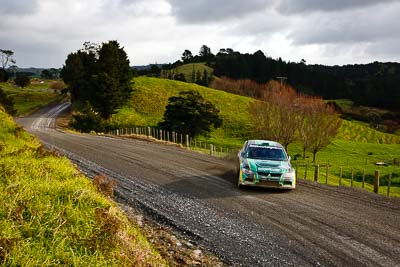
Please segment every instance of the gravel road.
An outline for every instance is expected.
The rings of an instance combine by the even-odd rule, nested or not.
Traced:
[[[104,174],[118,181],[116,192],[117,200],[142,210],[149,216],[173,227],[216,254],[229,265],[238,266],[400,266],[400,200],[376,195],[357,189],[321,185],[299,180],[297,190],[283,192],[278,190],[256,189],[239,190],[236,186],[236,178],[233,164],[229,162],[185,150],[181,148],[144,141],[64,132],[54,128],[54,121],[58,113],[69,106],[65,105],[49,108],[28,117],[16,121],[39,138],[47,147],[55,149],[66,155],[88,175]]]

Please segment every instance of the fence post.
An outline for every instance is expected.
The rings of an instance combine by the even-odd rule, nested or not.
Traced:
[[[210,155],[213,156],[213,152],[214,148],[213,150],[213,144],[210,144]]]
[[[148,132],[148,137],[152,136],[151,135],[151,128],[149,127],[147,128]]]
[[[315,165],[314,180],[316,182],[318,182],[319,176],[319,167],[320,167],[318,163],[317,165]]]
[[[160,128],[159,133],[159,140],[163,140],[162,137],[162,131]]]
[[[343,185],[342,184],[343,169],[341,166],[340,169],[339,182],[339,186]]]
[[[366,187],[365,186],[365,170],[363,170],[362,179],[362,188]]]
[[[186,134],[186,147],[187,147],[191,146],[189,144],[189,135]]]
[[[380,172],[379,170],[375,170],[375,178],[374,189],[374,193],[378,193],[379,191],[379,184],[380,176]]]
[[[354,183],[354,168],[352,168],[351,179],[351,187],[353,187]]]
[[[307,161],[305,169],[305,178],[303,179],[307,180],[307,176],[308,166],[309,162]]]
[[[325,183],[328,184],[328,180],[329,170],[329,161],[326,166],[326,179]]]
[[[388,180],[387,195],[389,198],[390,194],[390,190],[392,177],[392,173],[390,173],[389,176]]]

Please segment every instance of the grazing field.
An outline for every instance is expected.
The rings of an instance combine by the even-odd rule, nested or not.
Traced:
[[[5,91],[5,93],[13,98],[15,105],[14,105],[17,111],[17,115],[26,115],[35,111],[42,107],[49,105],[51,103],[60,101],[64,97],[59,93],[54,92],[54,90],[49,88],[55,81],[51,81],[45,80],[41,84],[41,80],[33,80],[29,86],[25,88],[21,88],[17,87],[10,82],[6,83],[0,83],[0,87]]]
[[[39,141],[27,133],[13,122],[12,118],[4,113],[0,107],[0,265],[7,266],[55,266],[59,265],[78,266],[161,266],[166,264],[152,248],[137,228],[133,226],[116,206],[96,189],[95,185],[77,171],[67,159],[48,152],[40,145]]]
[[[186,81],[191,82],[196,82],[192,80],[193,72],[194,70],[195,76],[199,70],[202,76],[205,69],[211,77],[213,70],[211,67],[205,65],[205,63],[189,63],[191,64],[186,64],[179,66],[169,72],[171,72],[177,74],[182,73],[185,77]],[[168,71],[163,71],[163,76],[167,77],[168,75]]]
[[[197,90],[207,100],[211,101],[220,110],[223,123],[221,128],[213,130],[209,136],[198,137],[198,141],[214,144],[218,147],[234,149],[240,148],[244,140],[257,137],[252,134],[252,125],[250,120],[249,107],[254,99],[231,94],[225,92],[187,83],[163,79],[143,77],[134,78],[134,91],[130,103],[112,117],[111,121],[117,128],[126,128],[136,126],[154,126],[161,121],[169,98],[184,90]],[[344,121],[336,138],[332,144],[317,154],[317,163],[324,164],[328,163],[332,166],[331,174],[338,179],[340,166],[344,168],[344,172],[347,177],[351,176],[351,169],[355,168],[355,179],[360,182],[363,170],[368,174],[366,179],[370,182],[375,169],[380,169],[383,177],[382,184],[385,185],[389,173],[393,173],[393,185],[400,186],[400,166],[396,165],[400,158],[400,136],[377,131],[356,121]],[[307,153],[307,158],[302,159],[302,149],[300,144],[290,144],[288,152],[300,166],[308,161],[311,167],[311,153]],[[376,166],[375,162],[385,162],[388,166]],[[308,179],[312,176],[312,171],[309,167]],[[386,190],[383,186],[380,190]],[[395,192],[399,188],[391,190]]]

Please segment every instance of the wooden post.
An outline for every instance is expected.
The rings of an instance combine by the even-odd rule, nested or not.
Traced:
[[[159,136],[160,138],[158,139],[163,140],[162,136],[162,132],[164,131],[160,130],[159,131]]]
[[[387,193],[388,198],[390,195],[390,190],[392,178],[392,174],[389,174],[388,182]]]
[[[117,135],[119,135],[119,129],[117,129]]]
[[[197,142],[195,138],[194,141],[194,147],[197,147]]]
[[[151,128],[149,127],[147,128],[148,132],[147,136],[150,137],[151,135]]]
[[[329,161],[328,164],[326,166],[326,179],[325,183],[328,184],[328,180],[329,170]]]
[[[210,144],[210,155],[213,156],[213,152],[214,148],[213,150],[213,144]]]
[[[320,167],[318,163],[317,165],[315,165],[314,180],[316,182],[318,182],[319,176],[319,167]]]
[[[377,193],[378,195],[379,189],[379,184],[380,176],[380,172],[379,170],[375,170],[375,178],[374,189],[374,193]]]
[[[343,169],[344,168],[340,167],[339,182],[339,186],[343,185],[342,184]]]
[[[191,146],[189,144],[189,135],[186,135],[186,147],[187,147]]]
[[[305,178],[303,179],[307,180],[307,176],[308,166],[309,162],[307,161],[305,168]]]
[[[365,186],[365,170],[363,170],[362,179],[362,188],[366,187]]]
[[[180,134],[180,140],[181,142],[179,143],[183,144],[183,136],[184,135]]]
[[[354,168],[352,168],[351,179],[351,187],[353,187],[354,183]]]

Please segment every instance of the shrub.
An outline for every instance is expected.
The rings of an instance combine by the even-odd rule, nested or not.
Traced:
[[[25,87],[29,85],[30,85],[30,77],[26,75],[16,75],[18,76],[14,79],[14,83],[19,86],[21,87]]]
[[[82,112],[74,115],[71,124],[72,127],[77,130],[83,132],[88,133],[92,131],[100,132],[104,132],[106,128],[106,124],[105,122],[99,114],[95,112],[89,102],[86,102],[86,105]]]
[[[5,111],[11,115],[15,115],[16,114],[16,110],[14,108],[14,102],[12,98],[6,95],[4,91],[0,87],[0,104],[5,110]]]
[[[168,130],[190,135],[192,137],[196,136],[200,134],[210,132],[212,127],[218,128],[222,125],[222,121],[219,116],[219,111],[211,102],[207,101],[196,91],[191,90],[189,91],[183,91],[179,93],[179,96],[174,96],[169,98],[163,120],[159,125],[162,128]]]
[[[65,88],[65,83],[62,81],[54,81],[56,82],[52,82],[49,86],[50,89],[61,90]]]
[[[9,74],[4,69],[0,68],[0,82],[7,82],[7,81],[9,78]]]

